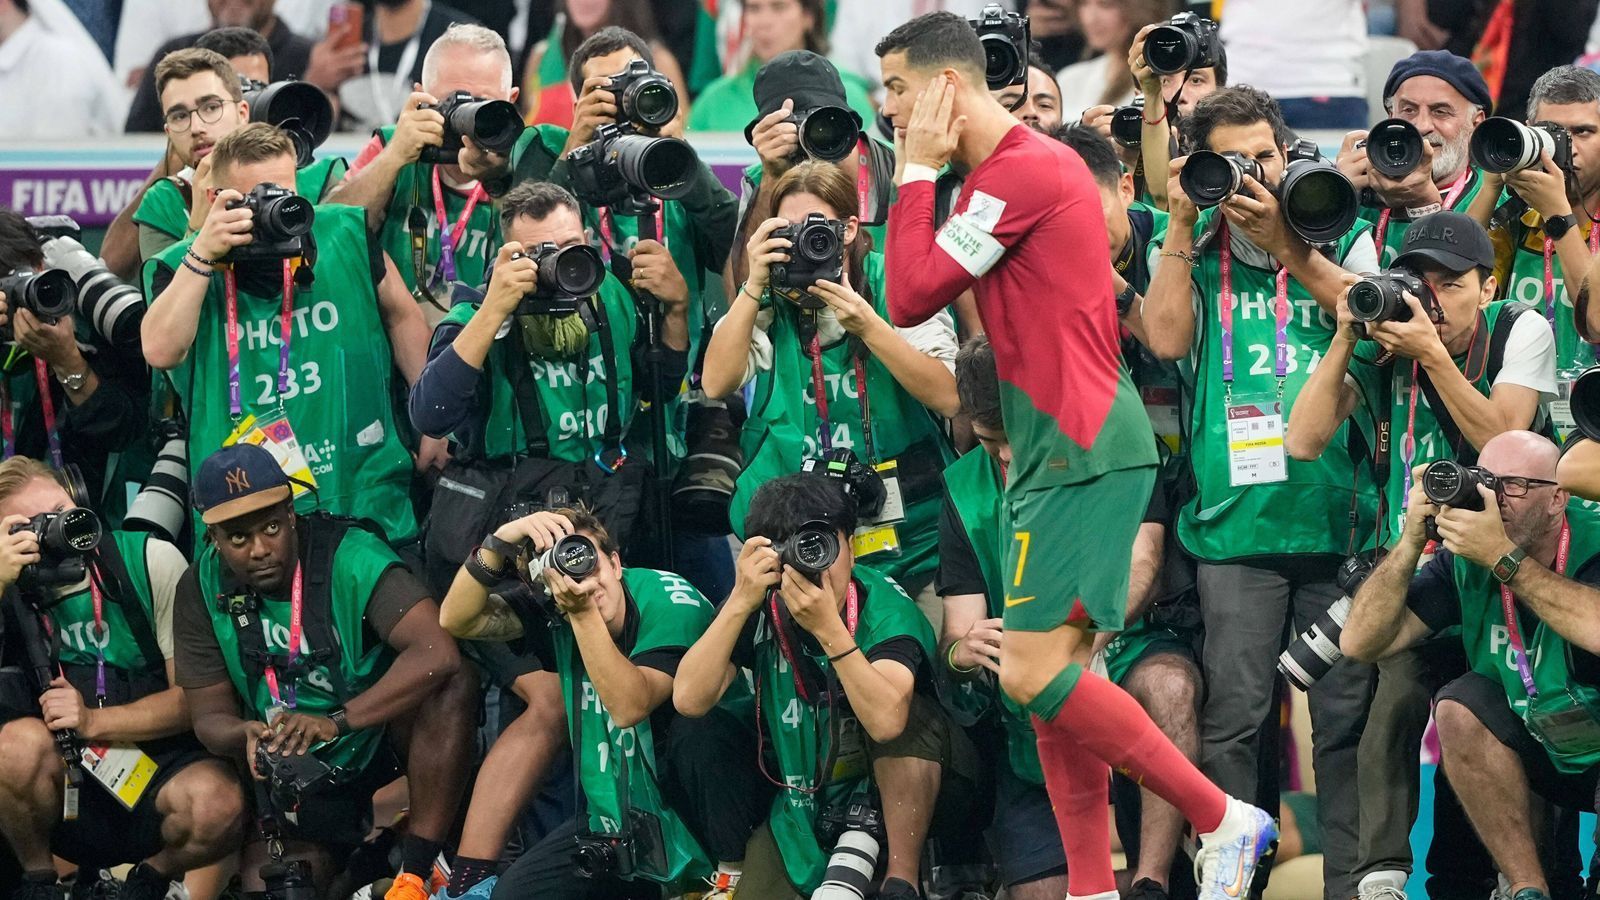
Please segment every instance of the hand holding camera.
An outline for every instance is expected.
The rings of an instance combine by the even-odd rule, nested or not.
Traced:
[[[950,661],[958,668],[969,671],[981,667],[999,675],[999,664],[1003,638],[1003,621],[999,618],[988,618],[974,623],[964,636],[957,641],[950,655]]]
[[[1506,173],[1503,182],[1545,220],[1571,215],[1573,208],[1567,192],[1567,174],[1547,150],[1541,154],[1538,164]]]
[[[58,318],[43,316],[26,307],[18,308],[12,323],[12,333],[17,344],[54,369],[85,370],[87,366],[77,345],[74,320],[69,313]],[[9,299],[4,290],[0,290],[0,317],[9,313]]]
[[[778,589],[780,600],[793,618],[805,631],[818,639],[830,655],[848,646],[850,638],[839,612],[839,601],[844,595],[848,582],[841,584],[831,567],[820,571],[820,583],[814,581],[804,572],[793,566],[784,565]]]
[[[81,738],[93,740],[94,736],[92,726],[94,710],[84,703],[81,693],[62,676],[51,680],[49,687],[40,697],[41,714],[46,727],[52,731],[74,730]]]
[[[833,312],[841,327],[852,335],[863,336],[871,329],[884,322],[868,301],[851,287],[846,272],[838,283],[825,280],[817,280],[809,290],[812,295],[821,299]]]
[[[1190,231],[1198,220],[1199,208],[1189,197],[1183,185],[1182,173],[1188,161],[1189,156],[1181,156],[1169,161],[1169,175],[1167,189],[1169,221],[1169,233],[1175,230]]]
[[[1161,76],[1151,68],[1145,56],[1146,40],[1151,32],[1162,26],[1163,22],[1144,25],[1136,34],[1128,50],[1128,67],[1136,83],[1146,98],[1153,98],[1162,96]]]
[[[295,712],[283,712],[278,715],[268,727],[266,734],[268,740],[265,748],[267,753],[283,756],[304,756],[311,745],[332,740],[338,736],[338,726],[328,717]]]
[[[1426,368],[1438,354],[1449,355],[1434,323],[1415,292],[1408,287],[1399,294],[1406,315],[1364,323],[1367,334],[1389,353],[1422,363]],[[1358,285],[1355,289],[1359,298],[1361,289]]]
[[[777,586],[781,579],[782,565],[779,554],[770,539],[760,536],[754,536],[745,541],[736,560],[735,582],[727,602],[738,614],[747,615],[759,609],[771,589]]]
[[[586,79],[583,83],[573,111],[573,124],[564,152],[591,141],[598,128],[616,122],[619,114],[618,99],[610,89],[612,82],[611,76],[594,76]]]
[[[1438,510],[1433,517],[1433,531],[1449,550],[1457,556],[1485,567],[1491,567],[1503,556],[1515,549],[1515,545],[1507,536],[1500,513],[1497,493],[1489,481],[1475,470],[1446,459],[1429,465],[1418,480]],[[1453,502],[1441,503],[1440,489],[1451,483],[1456,495]],[[1468,477],[1457,477],[1459,473],[1467,473]]]
[[[573,534],[573,528],[570,518],[547,510],[541,510],[507,522],[494,531],[495,537],[509,544],[530,545],[535,553],[543,553],[563,538]]]
[[[1223,213],[1231,225],[1243,231],[1252,242],[1275,258],[1282,259],[1290,249],[1290,237],[1277,199],[1254,175],[1246,173],[1242,177],[1239,190],[1221,204]]]
[[[418,161],[426,147],[442,147],[445,137],[445,119],[436,107],[438,102],[433,96],[418,89],[408,96],[388,145],[401,161],[408,164]]]
[[[522,243],[513,241],[505,244],[499,250],[483,305],[502,319],[513,314],[524,296],[536,288],[538,275],[536,261],[525,254]]]
[[[254,214],[250,207],[235,205],[243,201],[243,195],[234,189],[223,189],[217,192],[203,224],[192,245],[193,253],[207,260],[219,260],[225,257],[236,247],[247,245],[253,240]]]
[[[1365,190],[1371,186],[1370,164],[1367,148],[1368,132],[1357,130],[1346,133],[1336,157],[1336,165],[1358,191]]]
[[[759,298],[770,284],[772,264],[788,261],[790,249],[793,245],[792,240],[774,233],[790,225],[789,220],[775,217],[766,220],[757,227],[747,243],[747,277],[745,289],[751,296]]]
[[[763,180],[776,179],[789,169],[800,152],[799,127],[794,117],[794,101],[786,98],[780,108],[759,120],[752,130],[751,141],[763,165]]]
[[[24,568],[39,563],[41,556],[38,536],[30,530],[21,527],[28,523],[28,516],[12,515],[0,521],[0,590],[17,583]]]

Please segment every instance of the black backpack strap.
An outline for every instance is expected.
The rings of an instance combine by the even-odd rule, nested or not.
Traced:
[[[306,638],[315,662],[326,667],[335,692],[340,696],[348,698],[348,686],[342,671],[342,639],[333,623],[333,601],[332,592],[334,560],[338,549],[347,532],[354,526],[371,531],[371,526],[360,520],[334,516],[325,512],[315,512],[302,517],[309,531],[305,539],[306,557],[303,562],[305,574],[305,591],[302,610]],[[381,530],[375,535],[382,538]]]
[[[101,574],[102,588],[109,599],[118,604],[146,663],[165,677],[165,661],[151,617],[147,612],[114,540],[103,540],[95,553],[95,563]]]
[[[602,433],[602,450],[621,448],[622,424],[625,415],[620,405],[618,357],[612,339],[612,325],[603,298],[597,293],[592,300],[592,308],[596,323],[605,373],[603,378],[609,410]],[[587,369],[587,350],[585,352],[583,369]],[[583,386],[586,397],[587,380],[585,376]]]
[[[538,396],[538,386],[529,370],[528,352],[518,324],[512,321],[511,326],[514,333],[499,343],[513,397],[529,448],[535,456],[543,457],[549,454],[549,439]]]

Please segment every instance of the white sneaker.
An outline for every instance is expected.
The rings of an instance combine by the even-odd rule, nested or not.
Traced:
[[[1232,797],[1227,797],[1227,811],[1216,831],[1201,836],[1201,848],[1194,859],[1199,900],[1238,900],[1247,893],[1259,861],[1279,834],[1274,821],[1266,812]]]
[[[1370,873],[1362,878],[1358,886],[1358,900],[1408,900],[1404,888],[1409,876],[1402,870],[1383,870]]]
[[[723,871],[717,871],[712,877],[705,879],[710,888],[708,892],[701,895],[701,900],[729,900],[734,897],[740,874]]]

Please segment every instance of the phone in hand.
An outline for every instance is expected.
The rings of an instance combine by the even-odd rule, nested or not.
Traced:
[[[360,45],[363,38],[365,8],[362,4],[355,2],[336,2],[329,9],[327,34],[332,46],[336,49],[345,49]]]

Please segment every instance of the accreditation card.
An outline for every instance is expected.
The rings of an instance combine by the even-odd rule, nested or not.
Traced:
[[[1283,400],[1274,395],[1238,396],[1226,409],[1230,485],[1234,487],[1280,482],[1287,480],[1287,461],[1284,437]]]

